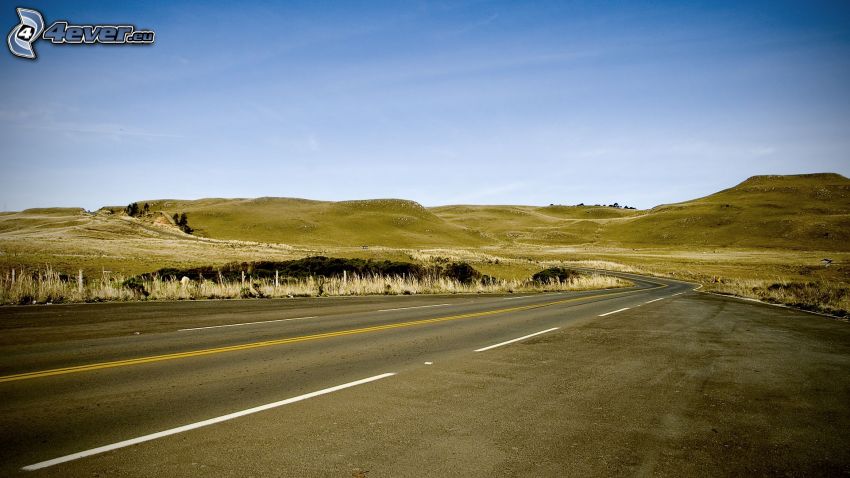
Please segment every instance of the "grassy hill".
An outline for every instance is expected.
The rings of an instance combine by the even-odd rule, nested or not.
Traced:
[[[288,259],[314,254],[402,259],[416,249],[462,250],[503,256],[563,258],[562,245],[599,254],[616,249],[632,252],[632,248],[689,252],[710,249],[730,249],[850,252],[850,180],[834,173],[788,176],[755,176],[736,186],[699,199],[642,210],[592,206],[450,206],[426,208],[412,201],[392,199],[333,202],[283,198],[175,200],[149,200],[150,214],[140,218],[127,217],[120,206],[91,213],[75,208],[32,209],[13,213],[0,213],[0,264],[41,266],[48,263],[72,270],[77,267],[142,272],[151,268],[191,264],[218,264],[230,261]],[[190,237],[171,223],[172,214],[185,212],[195,233]],[[488,258],[481,266],[500,273]],[[362,245],[379,246],[361,250]]]
[[[812,250],[836,250],[847,251],[850,247],[850,180],[838,174],[810,174],[787,176],[754,176],[736,186],[702,198],[675,204],[658,206],[628,221],[612,222],[606,226],[604,242],[647,247],[660,245],[683,246],[778,248]]]
[[[430,209],[440,218],[450,223],[476,230],[497,240],[524,244],[565,245],[593,243],[601,240],[604,228],[612,220],[640,216],[641,211],[595,206],[552,206],[544,207],[522,206],[465,206],[445,206]]]
[[[196,235],[209,238],[320,246],[379,246],[404,248],[411,247],[476,247],[493,243],[493,240],[473,230],[446,222],[416,202],[396,199],[385,199],[333,202],[286,198],[258,198],[254,199],[206,199],[194,201],[163,200],[147,201],[152,211],[163,211],[169,214],[186,212]]]
[[[588,244],[621,247],[721,247],[776,248],[811,250],[850,250],[850,180],[838,174],[810,174],[787,176],[755,176],[733,187],[705,197],[680,203],[660,206],[644,211],[626,210],[607,207],[567,206],[540,207],[516,206],[448,206],[431,209],[437,216],[451,223],[474,229],[502,241],[546,245]]]
[[[123,205],[91,213],[78,208],[33,209],[0,214],[0,280],[9,280],[12,270],[45,273],[51,270],[74,276],[80,268],[88,280],[119,278],[167,267],[219,266],[231,262],[282,261],[317,255],[384,260],[412,260],[435,264],[445,260],[468,261],[480,272],[499,278],[522,280],[546,266],[573,265],[649,272],[703,282],[708,289],[837,313],[849,310],[850,270],[850,180],[834,173],[787,176],[756,176],[730,188],[705,197],[643,211],[600,206],[487,206],[461,205],[426,208],[412,201],[392,199],[333,202],[283,198],[175,200],[148,200],[148,212],[136,217],[126,216]],[[172,221],[172,215],[186,213],[194,235],[185,234]],[[826,256],[835,260],[827,269],[819,261]]]
[[[12,268],[42,268],[50,266],[66,273],[74,273],[79,269],[84,269],[88,276],[95,273],[99,276],[110,271],[123,274],[135,274],[166,266],[224,263],[228,261],[257,260],[283,260],[304,256],[289,246],[214,240],[195,237],[185,234],[164,217],[153,214],[148,222],[103,210],[92,214],[78,208],[54,208],[50,209],[31,209],[19,212],[0,214],[0,272]]]

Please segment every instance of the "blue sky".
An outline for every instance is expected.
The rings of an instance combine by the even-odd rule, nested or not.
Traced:
[[[0,54],[0,85],[5,93],[0,112],[0,210],[47,206],[78,206],[90,209],[142,199],[281,196],[333,200],[385,197],[411,198],[428,206],[459,203],[524,204],[624,203],[644,208],[701,196],[733,185],[751,175],[832,171],[850,176],[850,2],[750,2],[320,2],[31,2],[19,5],[40,9],[48,24],[62,18],[78,24],[131,23],[157,32],[154,46],[57,46],[37,41],[37,62]],[[17,22],[14,5],[7,2],[0,13],[6,34]]]

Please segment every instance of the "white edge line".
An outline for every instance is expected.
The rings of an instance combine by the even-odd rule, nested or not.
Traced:
[[[624,308],[623,308],[598,315],[598,317],[602,317],[606,316],[620,312],[631,309],[628,307]]]
[[[376,312],[382,312],[393,311],[413,309],[425,308],[445,306],[451,305],[447,303],[444,304],[438,304],[418,306],[404,307],[399,308],[381,309]]]
[[[232,324],[228,324],[212,326],[189,328],[180,329],[177,331],[189,331],[209,329],[250,325],[270,323],[290,321],[301,320],[315,318],[318,316],[307,316],[305,317],[300,317],[262,321]]]
[[[30,465],[24,466],[21,470],[32,471],[121,448],[192,430],[226,421],[289,404],[359,385],[375,381],[395,375],[395,372],[382,374],[320,390],[279,401],[190,424],[127,440],[83,451]]]
[[[651,303],[665,299],[665,297],[660,297],[662,298],[657,298],[646,302],[643,304],[647,304]]]
[[[489,346],[475,350],[475,352],[481,352],[513,343],[527,339],[535,336],[554,331],[559,329],[559,327],[552,328],[534,333],[521,337],[507,341]]]

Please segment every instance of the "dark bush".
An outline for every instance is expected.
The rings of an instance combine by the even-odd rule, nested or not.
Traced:
[[[465,262],[458,263],[452,263],[446,266],[442,273],[444,277],[456,280],[464,284],[469,284],[479,280],[482,278],[481,273]]]
[[[147,291],[141,278],[137,277],[132,277],[123,281],[122,287],[126,288],[133,292],[133,294],[138,296],[149,297],[149,292]]]
[[[580,272],[565,268],[559,267],[551,267],[553,268],[548,268],[536,273],[532,276],[531,280],[542,284],[546,284],[558,281],[563,282],[581,276]]]
[[[136,217],[140,215],[140,210],[138,204],[139,203],[134,202],[130,204],[125,208],[125,212],[128,216],[135,217]]]
[[[480,280],[481,284],[486,285],[494,285],[498,283],[499,283],[499,279],[496,278],[485,274],[486,275],[482,275]]]
[[[182,214],[174,213],[172,217],[174,221],[176,226],[177,226],[184,232],[188,234],[192,234],[194,230],[188,224],[188,220],[187,215],[184,211]]]
[[[140,278],[149,279],[156,275],[165,278],[177,279],[183,276],[194,278],[202,278],[216,282],[221,278],[227,281],[240,281],[243,271],[251,280],[268,279],[274,279],[276,270],[281,281],[311,277],[338,278],[346,274],[364,276],[398,276],[422,279],[428,277],[442,277],[454,279],[466,284],[478,281],[494,281],[495,279],[483,275],[467,263],[454,263],[438,264],[428,267],[413,263],[387,260],[377,261],[365,259],[332,258],[321,256],[315,256],[296,260],[282,261],[235,262],[218,267],[207,266],[188,268],[163,268],[153,273],[143,274]]]

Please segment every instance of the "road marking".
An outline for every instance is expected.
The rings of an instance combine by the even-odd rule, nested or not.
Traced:
[[[661,297],[661,298],[654,299],[646,302],[643,304],[647,304],[651,303],[665,299],[665,297]]]
[[[764,302],[758,299],[745,297],[737,297],[738,299],[751,302],[761,303],[769,305],[779,305],[777,304],[769,304],[771,303]]]
[[[680,292],[678,293],[672,294],[671,298],[673,296],[677,296],[682,294],[684,292]]]
[[[517,306],[499,309],[397,323],[309,335],[292,337],[228,346],[121,360],[15,374],[0,377],[0,383],[14,381],[90,371],[194,357],[294,343],[401,328],[472,318],[485,317],[505,313],[522,311],[602,297],[613,297],[636,293],[645,292],[653,289],[640,289],[614,293],[598,294],[564,299],[536,304]],[[664,284],[659,284],[658,288],[668,287]]]
[[[481,352],[485,351],[506,345],[520,341],[539,335],[553,331],[559,329],[559,327],[556,327],[534,333],[521,337],[493,345],[475,350],[475,352]]]
[[[524,298],[529,297],[534,297],[531,295],[527,295],[525,296],[521,296],[507,297],[501,299],[503,300],[512,300]]]
[[[383,379],[395,375],[395,373],[385,373],[379,375],[312,392],[294,397],[217,417],[166,430],[123,441],[79,452],[26,466],[21,470],[32,471],[110,451],[184,432],[242,417],[248,415],[275,408],[344,389]]]
[[[178,331],[189,331],[220,328],[259,324],[273,323],[280,322],[302,320],[314,318],[318,316],[307,316],[305,317],[298,317],[292,318],[261,321],[242,323],[211,326],[190,328],[179,329]]]
[[[598,317],[602,317],[606,316],[620,312],[631,309],[628,307],[624,308],[623,308],[598,315]]]
[[[446,303],[447,304],[443,304],[425,305],[421,306],[403,307],[399,308],[381,309],[376,312],[379,312],[396,311],[401,310],[418,309],[422,308],[426,308],[446,306],[451,305]]]

